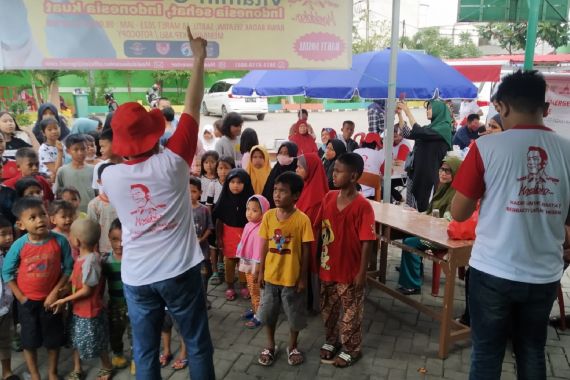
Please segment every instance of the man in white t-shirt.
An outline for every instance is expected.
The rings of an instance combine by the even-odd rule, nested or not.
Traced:
[[[379,134],[375,132],[371,132],[364,137],[361,148],[355,149],[354,152],[358,154],[363,158],[364,164],[364,172],[380,175],[381,173],[380,169],[384,162],[385,158],[384,151],[381,150],[382,144]],[[368,198],[370,197],[374,197],[375,193],[375,189],[368,186],[361,185],[362,189],[361,191],[363,195]]]
[[[483,114],[482,110],[480,108],[477,103],[477,99],[464,99],[461,103],[459,113],[459,118],[460,122],[463,122],[463,120],[472,114],[476,114],[480,116],[484,115]]]
[[[565,225],[570,225],[570,142],[546,127],[542,118],[547,115],[548,105],[545,101],[546,81],[537,71],[517,72],[504,78],[496,94],[496,104],[505,132],[481,137],[472,146],[453,182],[453,186],[457,191],[452,203],[451,216],[458,221],[466,220],[475,209],[477,202],[481,201],[475,241],[470,258],[469,304],[471,321],[472,350],[470,379],[500,379],[507,339],[512,336],[516,358],[518,379],[546,379],[546,373],[544,349],[547,337],[547,323],[563,271],[563,245],[565,238]]]
[[[107,168],[102,174],[102,184],[122,223],[123,245],[122,278],[132,328],[137,379],[161,379],[159,361],[160,333],[165,306],[176,321],[188,351],[190,376],[194,379],[214,379],[213,348],[209,332],[205,295],[202,287],[200,269],[203,256],[195,232],[188,189],[190,167],[197,146],[200,107],[203,95],[204,62],[206,55],[206,41],[201,38],[193,38],[188,28],[189,40],[193,55],[194,65],[186,96],[184,108],[178,127],[163,149],[159,154],[159,140],[165,129],[165,120],[160,110],[154,109],[148,112],[139,103],[126,103],[118,107],[112,119],[113,139],[113,152],[118,155],[128,157],[128,161]]]

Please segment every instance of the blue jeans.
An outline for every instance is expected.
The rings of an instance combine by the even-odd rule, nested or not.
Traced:
[[[177,277],[142,286],[131,286],[124,284],[124,291],[128,306],[129,317],[131,321],[136,369],[136,378],[140,380],[161,380],[159,357],[161,330],[166,306],[180,328],[180,333],[184,340],[188,351],[189,369],[191,379],[215,380],[213,361],[213,347],[209,333],[208,320],[205,297],[200,270],[202,265],[198,265]]]
[[[517,376],[519,380],[529,379],[536,380],[546,379],[545,348],[549,315],[556,296],[559,282],[544,284],[532,284],[513,281],[496,277],[470,267],[469,295],[469,304],[471,323],[472,348],[470,380],[489,380],[500,379],[504,355],[508,338],[512,337],[514,352],[516,356]]]

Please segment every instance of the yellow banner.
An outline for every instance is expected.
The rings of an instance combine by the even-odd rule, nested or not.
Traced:
[[[0,69],[185,69],[192,66],[191,52],[186,37],[185,26],[190,25],[195,36],[200,36],[208,40],[208,56],[206,67],[210,69],[343,69],[351,66],[352,1],[345,0],[83,0],[3,0],[0,4]]]

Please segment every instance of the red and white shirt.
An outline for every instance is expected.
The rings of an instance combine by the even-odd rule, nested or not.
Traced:
[[[182,114],[176,131],[168,141],[163,152],[149,157],[130,161],[108,167],[103,173],[102,180],[104,189],[112,205],[116,208],[117,214],[122,223],[123,253],[122,278],[124,283],[134,286],[146,285],[178,276],[201,262],[203,257],[195,232],[188,188],[190,166],[196,150],[198,131],[198,124],[189,114]]]
[[[481,137],[474,143],[454,179],[453,186],[458,192],[471,199],[481,199],[481,205],[476,233],[477,237],[471,254],[470,265],[479,270],[497,277],[520,282],[539,284],[554,282],[561,278],[563,268],[562,247],[565,237],[565,222],[569,212],[570,200],[570,140],[565,139],[545,126],[517,126],[503,133]]]

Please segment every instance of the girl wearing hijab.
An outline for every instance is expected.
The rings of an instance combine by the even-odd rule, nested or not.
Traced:
[[[288,171],[295,172],[297,167],[297,161],[298,149],[296,144],[288,141],[282,143],[277,152],[277,161],[270,173],[263,190],[262,194],[270,203],[270,208],[275,208],[275,204],[273,200],[273,190],[276,178],[281,174]]]
[[[259,267],[261,260],[262,239],[259,233],[263,216],[269,209],[269,203],[267,199],[260,195],[254,195],[248,199],[246,209],[246,215],[248,222],[245,227],[237,251],[237,256],[240,260],[239,271],[245,274],[250,295],[252,308],[248,310],[244,313],[243,317],[248,320],[244,325],[248,328],[255,328],[261,325],[258,315],[260,303],[260,289],[255,277],[255,273],[259,271]]]
[[[411,169],[408,173],[407,196],[407,204],[421,212],[425,211],[428,207],[430,196],[438,181],[438,170],[441,162],[451,147],[452,128],[451,124],[452,118],[448,107],[442,100],[430,100],[426,105],[427,118],[432,122],[423,128],[417,123],[406,103],[399,102],[398,107],[404,111],[412,127],[404,126],[401,131],[404,138],[415,140],[413,164]]]
[[[246,216],[246,207],[248,199],[254,194],[250,178],[246,171],[242,169],[232,169],[228,175],[225,182],[217,204],[214,208],[212,217],[216,222],[217,247],[223,253],[225,269],[225,279],[227,286],[225,294],[227,300],[232,301],[236,299],[236,293],[234,289],[235,270],[239,264],[239,260],[236,256],[238,245],[245,226],[248,222]],[[250,298],[245,276],[242,272],[239,272],[239,279],[241,286],[240,293],[245,300]]]
[[[214,129],[213,125],[209,124],[204,127],[204,129],[201,138],[200,138],[204,147],[205,151],[210,151],[215,150],[215,144],[216,146],[217,139],[214,134]]]
[[[321,204],[328,191],[328,180],[320,158],[314,153],[309,153],[304,155],[299,156],[297,160],[297,173],[304,179],[304,186],[300,197],[296,204],[297,208],[308,216],[313,226],[317,220]],[[320,308],[319,293],[320,295],[319,272],[319,265],[317,251],[317,240],[311,243],[310,269],[308,307],[310,311],[319,312]],[[320,236],[320,226],[313,229],[314,236]]]
[[[260,145],[256,145],[249,151],[249,161],[246,166],[246,170],[250,177],[255,194],[261,194],[271,171],[270,160],[269,154],[264,146]]]
[[[37,139],[40,144],[44,142],[45,138],[43,135],[40,125],[41,120],[47,117],[51,117],[56,119],[60,127],[60,141],[63,141],[65,137],[71,133],[67,126],[65,122],[58,113],[56,106],[51,103],[44,103],[39,107],[38,111],[37,120],[35,125],[32,130]]]
[[[295,143],[298,146],[299,154],[313,153],[317,153],[318,150],[315,142],[313,137],[309,134],[308,125],[303,122],[298,123],[297,132],[289,137],[290,141]]]
[[[428,215],[432,214],[433,210],[438,210],[440,217],[444,217],[444,214],[450,210],[452,200],[456,190],[452,188],[452,181],[461,164],[461,160],[454,156],[448,156],[443,161],[439,169],[439,185],[426,211]],[[398,283],[400,292],[406,295],[418,294],[421,293],[422,278],[421,274],[422,270],[422,258],[409,252],[403,251],[401,257],[400,274]],[[403,244],[424,251],[428,249],[437,249],[437,246],[416,237],[404,238]]]
[[[324,167],[328,180],[328,186],[331,191],[336,189],[333,182],[333,171],[336,160],[340,155],[346,153],[347,151],[346,147],[343,142],[337,139],[331,139],[328,143],[322,160]]]

